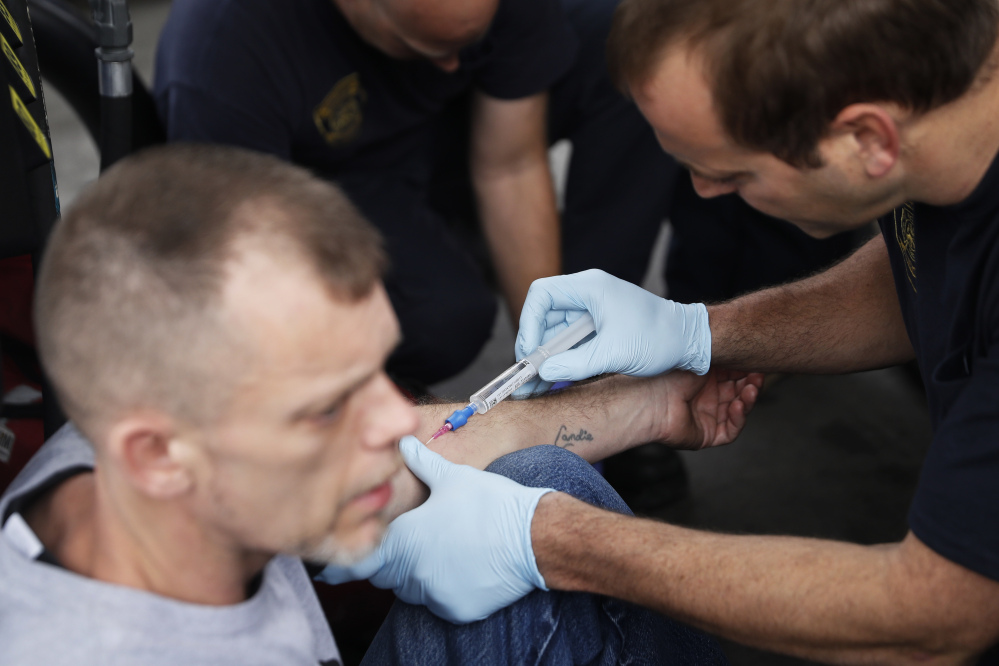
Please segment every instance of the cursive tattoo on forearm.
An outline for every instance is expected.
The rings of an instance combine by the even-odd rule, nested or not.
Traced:
[[[593,435],[586,430],[581,428],[576,432],[569,432],[566,425],[562,424],[557,433],[553,444],[566,449],[573,447],[575,443],[585,441],[590,442],[594,440]]]

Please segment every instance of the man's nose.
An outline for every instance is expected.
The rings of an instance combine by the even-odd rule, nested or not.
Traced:
[[[691,178],[693,186],[698,195],[704,198],[711,198],[735,192],[739,189],[735,184],[722,182],[710,179],[691,173]]]
[[[373,408],[369,410],[364,437],[365,442],[371,447],[376,448],[393,443],[405,435],[412,434],[419,425],[419,416],[415,408],[386,376],[378,380],[377,393]]]

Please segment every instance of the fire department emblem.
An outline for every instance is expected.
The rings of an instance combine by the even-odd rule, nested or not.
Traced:
[[[909,202],[893,211],[895,235],[898,246],[905,265],[907,277],[914,292],[917,292],[916,267],[915,211],[913,203]]]
[[[339,80],[313,112],[313,119],[318,130],[328,144],[334,145],[350,142],[360,131],[363,121],[363,105],[367,98],[366,93],[360,83],[359,75],[355,72]]]

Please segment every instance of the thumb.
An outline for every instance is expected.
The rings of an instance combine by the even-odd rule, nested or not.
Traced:
[[[530,328],[525,328],[522,326],[519,330],[515,342],[515,357],[518,361],[524,358],[540,344],[541,335],[536,331],[531,331]]]
[[[583,349],[573,349],[557,354],[541,365],[539,375],[546,381],[552,382],[567,381],[576,381],[589,378],[605,371],[600,368],[592,368],[589,350]]]
[[[432,490],[437,482],[444,476],[452,464],[438,454],[428,448],[414,436],[407,436],[400,439],[399,448],[406,464],[412,472]]]

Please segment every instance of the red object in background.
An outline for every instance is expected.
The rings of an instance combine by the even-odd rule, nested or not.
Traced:
[[[0,260],[0,332],[21,342],[34,346],[35,342],[31,311],[34,279],[31,257],[24,255]]]
[[[33,288],[33,267],[29,255],[0,260],[0,334],[34,348],[34,334],[31,315]],[[7,419],[6,426],[15,436],[9,459],[5,461],[0,456],[0,493],[4,490],[43,443],[44,435],[42,419]],[[29,380],[6,351],[0,361],[3,380],[3,391],[7,393],[19,386],[24,385],[40,391],[41,387],[36,383]]]

